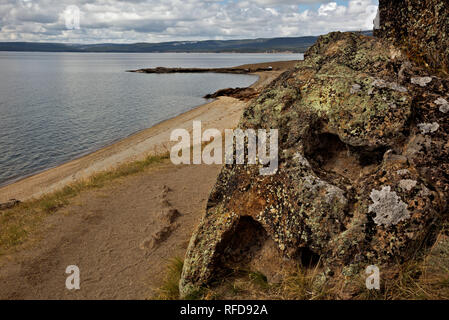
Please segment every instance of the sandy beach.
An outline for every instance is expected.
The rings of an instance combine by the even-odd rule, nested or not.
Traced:
[[[142,159],[149,155],[153,155],[166,153],[170,148],[170,134],[173,129],[182,128],[191,131],[193,120],[201,120],[204,128],[215,128],[221,131],[236,126],[246,103],[240,100],[229,97],[220,97],[212,102],[197,107],[178,116],[162,122],[152,127],[137,133],[102,149],[82,157],[0,188],[0,203],[13,199],[24,201],[39,197],[45,194],[50,193],[76,181],[87,178],[92,175],[101,171],[112,169],[124,163]],[[295,65],[296,61],[266,63],[247,65],[241,67],[253,66],[261,68],[270,66],[274,69],[270,71],[253,73],[259,77],[258,81],[254,83],[251,87],[258,90],[270,82],[287,68]]]

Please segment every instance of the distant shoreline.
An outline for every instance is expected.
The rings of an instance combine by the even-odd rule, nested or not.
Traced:
[[[304,54],[305,52],[276,51],[274,52],[231,52],[223,51],[225,52],[206,51],[202,51],[198,52],[194,51],[166,52],[135,52],[107,51],[103,52],[103,51],[99,52],[91,51],[44,51],[34,50],[36,51],[28,50],[0,50],[0,54],[2,52],[16,53],[20,52],[27,53],[71,53],[94,54],[264,54],[269,55],[278,54],[293,55]]]
[[[39,52],[73,52],[84,53],[88,52],[109,53],[303,53],[316,42],[318,36],[304,36],[302,37],[287,37],[269,38],[226,40],[175,41],[155,43],[100,43],[90,44],[68,43],[40,42],[0,42],[0,51],[7,51],[16,52],[20,51]]]
[[[167,153],[170,143],[169,139],[172,128],[182,128],[191,129],[193,119],[200,119],[205,126],[222,130],[236,126],[247,103],[231,97],[220,97],[213,101],[196,107],[175,117],[165,120],[149,128],[140,131],[97,150],[51,168],[24,177],[0,187],[0,203],[15,199],[22,201],[40,197],[45,194],[53,192],[73,182],[87,178],[96,173],[114,168],[124,163],[143,159],[147,156]],[[258,90],[273,80],[285,70],[295,65],[298,60],[273,62],[241,66],[237,68],[247,67],[258,68],[266,68],[271,65],[274,70],[250,73],[259,77],[250,87]]]
[[[298,54],[305,53],[317,40],[319,36],[301,36],[299,37],[285,37],[229,40],[209,40],[187,41],[177,41],[154,43],[96,43],[90,44],[68,43],[44,42],[0,42],[0,51],[9,52],[62,52],[85,53],[197,53],[218,53],[222,54],[226,53],[251,54]],[[354,31],[366,35],[373,35],[373,31],[368,30],[366,31]]]

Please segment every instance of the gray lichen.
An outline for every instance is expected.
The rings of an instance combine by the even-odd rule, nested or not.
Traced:
[[[333,203],[335,199],[339,201],[341,204],[346,205],[347,203],[347,199],[345,198],[344,191],[339,188],[332,185],[329,185],[327,188],[326,192],[325,199],[327,202],[328,203]]]
[[[417,184],[417,181],[409,179],[405,179],[400,181],[399,182],[399,187],[403,190],[407,191],[411,191]]]
[[[320,192],[320,190],[325,190],[325,199],[327,203],[331,203],[335,200],[338,200],[341,204],[345,205],[347,204],[347,200],[344,194],[344,191],[337,187],[328,183],[321,179],[312,175],[308,175],[303,178],[303,183],[305,188],[313,192]]]
[[[418,124],[418,127],[422,133],[423,134],[433,133],[437,131],[439,128],[439,124],[435,122],[431,123],[424,123]]]
[[[299,152],[298,152],[293,156],[293,160],[295,160],[295,162],[304,167],[310,167],[310,164],[308,160]]]
[[[427,86],[432,80],[432,77],[414,77],[412,78],[411,79],[411,83],[423,87]]]
[[[353,84],[350,90],[351,95],[352,94],[354,94],[360,91],[361,90],[361,86],[358,84]]]
[[[388,82],[382,79],[375,79],[372,83],[373,86],[379,88],[388,88],[391,90],[397,91],[402,93],[406,93],[408,91],[407,88],[404,87],[395,82]]]
[[[402,170],[398,170],[397,173],[399,175],[403,176],[411,173],[410,172],[408,169],[400,169]]]
[[[449,110],[449,102],[446,100],[442,98],[440,98],[436,100],[435,103],[436,104],[440,106],[439,110],[443,113],[447,113]]]
[[[431,193],[431,192],[427,187],[423,186],[421,191],[419,192],[419,196],[423,197],[427,197],[432,194]]]
[[[373,204],[369,206],[369,213],[373,212],[376,213],[376,217],[374,218],[374,222],[378,225],[384,225],[387,227],[398,224],[400,222],[410,218],[410,213],[407,206],[396,193],[397,192],[391,191],[391,186],[383,187],[381,191],[376,190],[372,190],[370,197],[373,202]]]

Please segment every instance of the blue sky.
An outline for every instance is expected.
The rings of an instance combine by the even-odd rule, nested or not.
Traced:
[[[117,42],[121,43],[140,42],[156,42],[178,40],[233,39],[251,38],[318,35],[333,31],[364,30],[372,28],[372,22],[377,10],[378,0],[319,1],[311,0],[144,0],[0,0],[0,41],[37,41],[90,43],[99,42]],[[73,28],[73,15],[79,13],[80,28]]]
[[[304,4],[300,5],[300,7],[302,11],[307,9],[312,10],[317,10],[321,4],[322,3],[317,3],[313,4]],[[344,1],[340,0],[338,1],[334,1],[339,5],[346,5],[348,1]]]

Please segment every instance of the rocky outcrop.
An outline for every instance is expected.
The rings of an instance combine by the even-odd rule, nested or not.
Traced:
[[[389,39],[397,45],[406,48],[413,60],[423,64],[427,65],[436,70],[449,73],[449,2],[438,0],[379,0],[379,7],[380,29],[375,30],[375,35]]]
[[[248,101],[255,97],[258,93],[258,91],[251,87],[247,87],[249,88],[231,88],[221,89],[212,94],[208,94],[203,98],[208,99],[214,99],[222,96],[226,96],[235,98],[244,101]]]
[[[371,263],[384,268],[415,257],[433,243],[447,210],[449,191],[448,95],[449,82],[420,69],[402,52],[389,41],[351,33],[333,33],[321,37],[307,52],[304,61],[272,82],[245,111],[239,126],[244,129],[279,129],[279,170],[275,175],[261,176],[256,165],[225,165],[211,193],[205,215],[192,237],[186,256],[180,287],[182,297],[219,276],[227,269],[242,265],[256,266],[259,271],[275,274],[274,266],[282,267],[290,263],[312,264],[320,259],[329,278],[336,272],[352,276]]]
[[[175,68],[158,67],[154,68],[148,68],[144,69],[132,70],[126,71],[129,72],[142,73],[146,73],[153,74],[151,73],[160,74],[183,73],[220,73],[243,74],[254,73],[258,72],[271,71],[274,69],[271,67],[255,67],[251,68],[243,67],[219,68]]]

